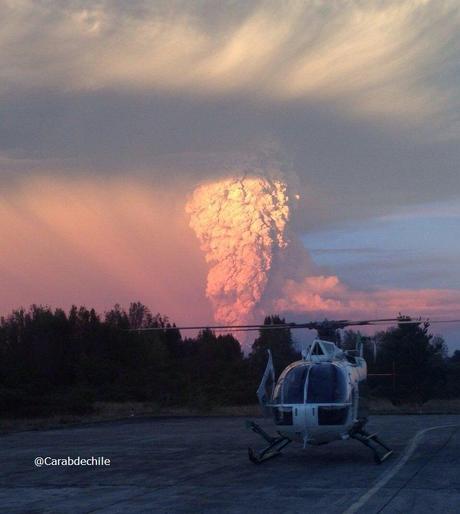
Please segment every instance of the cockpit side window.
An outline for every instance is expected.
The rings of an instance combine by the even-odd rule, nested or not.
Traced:
[[[337,366],[329,363],[320,363],[312,366],[308,377],[307,392],[307,403],[339,403],[346,402],[347,396],[347,386],[345,376]]]

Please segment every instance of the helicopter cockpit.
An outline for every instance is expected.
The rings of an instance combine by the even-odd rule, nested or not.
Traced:
[[[333,363],[328,362],[308,363],[304,361],[299,361],[293,363],[285,369],[279,378],[273,394],[272,404],[324,404],[345,403],[348,401],[349,391],[345,374],[343,369]]]
[[[322,361],[316,362],[302,360],[293,363],[286,368],[280,376],[275,387],[271,401],[269,405],[276,425],[286,427],[301,424],[312,427],[323,425],[344,425],[350,417],[350,407],[352,403],[352,390],[347,379],[346,369],[335,363]]]

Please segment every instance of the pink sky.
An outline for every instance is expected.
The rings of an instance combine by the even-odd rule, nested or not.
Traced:
[[[169,316],[178,323],[209,323],[213,317],[209,300],[205,296],[207,266],[184,210],[186,195],[158,190],[140,180],[53,179],[42,177],[3,191],[0,204],[0,236],[2,243],[0,266],[0,312],[5,315],[14,308],[39,303],[67,308],[72,304],[91,306],[102,312],[117,303],[124,305],[139,299],[153,310]],[[387,289],[368,291],[355,290],[341,282],[339,277],[331,276],[307,276],[301,281],[286,280],[283,287],[266,307],[273,312],[304,314],[308,318],[329,316],[350,317],[395,316],[399,311],[415,315],[448,318],[460,310],[460,293],[454,290],[430,289],[417,290]]]
[[[0,266],[0,280],[2,292],[0,299],[0,313],[5,314],[16,307],[39,303],[68,307],[73,303],[96,307],[101,312],[116,303],[127,304],[131,301],[139,300],[149,305],[152,310],[185,322],[211,319],[209,304],[204,296],[205,264],[193,233],[188,227],[182,199],[178,201],[178,195],[155,190],[142,181],[92,180],[61,180],[41,178],[28,181],[26,185],[2,193],[0,205],[0,236],[2,243]]]

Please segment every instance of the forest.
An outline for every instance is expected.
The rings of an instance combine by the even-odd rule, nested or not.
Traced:
[[[266,364],[268,347],[272,351],[277,375],[291,362],[301,357],[292,331],[288,329],[260,330],[247,356],[243,352],[239,342],[233,335],[204,330],[192,339],[179,332],[165,315],[154,314],[143,304],[135,302],[126,310],[118,305],[102,315],[91,309],[73,306],[69,311],[34,305],[27,310],[19,309],[0,319],[0,414],[4,417],[31,417],[70,413],[83,414],[92,410],[95,401],[146,401],[162,407],[187,406],[204,410],[226,405],[251,405],[257,402],[255,393]],[[460,398],[460,350],[449,357],[444,339],[430,333],[429,323],[418,325],[400,324],[367,338],[349,329],[341,335],[342,348],[353,348],[358,337],[362,339],[370,376],[369,380],[370,394],[377,398],[387,398],[395,404],[407,402],[423,403],[433,398]],[[284,324],[284,319],[274,315],[265,318],[264,325]],[[147,328],[161,328],[157,331],[139,330]]]

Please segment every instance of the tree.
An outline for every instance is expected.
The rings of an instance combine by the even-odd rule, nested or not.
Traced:
[[[181,379],[187,382],[183,392],[187,394],[187,403],[200,406],[216,404],[232,404],[244,402],[243,393],[245,389],[242,384],[246,382],[246,366],[239,342],[230,334],[217,336],[213,331],[207,329],[200,332],[195,339],[186,339],[184,343],[184,354],[180,371]]]
[[[445,383],[444,364],[444,357],[446,353],[446,347],[444,341],[441,337],[434,337],[428,331],[430,323],[418,324],[409,324],[399,323],[396,328],[391,328],[377,335],[378,345],[379,350],[377,356],[377,370],[382,373],[391,371],[394,365],[396,373],[395,389],[391,383],[385,384],[380,387],[380,393],[392,398],[394,402],[409,401],[414,401],[418,403],[423,403],[437,394]],[[402,317],[400,321],[407,321],[411,319]]]
[[[456,350],[451,357],[446,359],[446,383],[445,388],[443,391],[443,396],[447,398],[460,398],[460,350]]]
[[[460,363],[460,350],[456,350],[452,356],[449,360],[452,363]]]
[[[268,355],[266,350],[270,349],[272,353],[275,369],[278,376],[287,365],[301,358],[301,354],[294,348],[294,344],[290,328],[275,329],[265,328],[259,331],[259,335],[252,345],[252,350],[249,356],[257,376],[261,376],[266,364]],[[264,326],[282,325],[285,324],[285,319],[281,318],[277,315],[271,315],[264,318]]]

